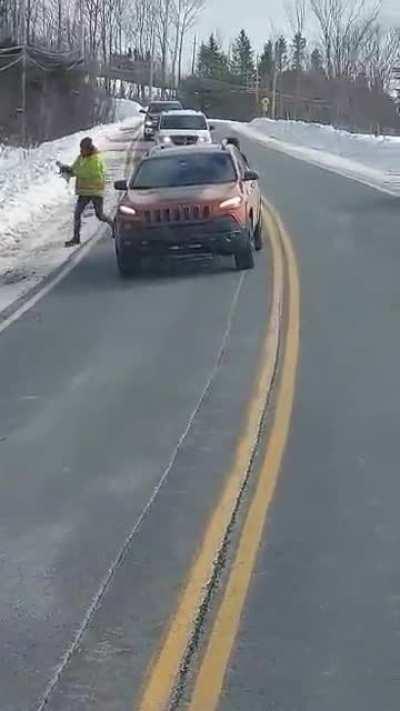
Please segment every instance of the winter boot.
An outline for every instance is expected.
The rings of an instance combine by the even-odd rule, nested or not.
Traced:
[[[80,245],[80,238],[75,237],[65,242],[65,247],[67,248],[75,246]]]

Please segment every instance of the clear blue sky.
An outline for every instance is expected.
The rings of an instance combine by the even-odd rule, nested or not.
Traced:
[[[254,45],[257,49],[261,48],[265,40],[271,33],[271,21],[276,32],[283,31],[288,32],[288,24],[285,0],[235,0],[207,0],[207,5],[202,15],[198,30],[200,38],[204,38],[212,32],[218,31],[226,46],[232,37],[238,34],[241,28],[245,28],[251,38]],[[383,10],[382,19],[400,25],[400,0],[383,0]]]

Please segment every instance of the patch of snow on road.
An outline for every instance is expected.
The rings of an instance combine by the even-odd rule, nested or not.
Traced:
[[[265,119],[256,119],[249,124],[232,123],[232,127],[251,138],[260,141],[275,149],[319,166],[361,181],[383,190],[396,194],[400,194],[400,136],[384,136],[376,137],[372,135],[354,134],[328,126],[298,121],[289,121]]]
[[[114,99],[115,109],[115,121],[119,122],[130,118],[134,115],[139,115],[140,110],[143,108],[139,103],[131,100],[125,99]]]

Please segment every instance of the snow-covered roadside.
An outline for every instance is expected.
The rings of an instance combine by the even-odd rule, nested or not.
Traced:
[[[400,137],[377,137],[370,135],[354,134],[317,124],[292,121],[273,121],[269,119],[256,119],[249,124],[230,122],[233,129],[274,149],[319,166],[357,180],[395,195],[400,194]]]
[[[108,137],[125,125],[132,125],[132,121],[139,123],[142,119],[138,116],[135,103],[133,107],[134,114],[122,121],[73,134],[54,141],[44,143],[33,149],[27,149],[11,147],[0,144],[0,253],[4,256],[4,250],[14,246],[19,239],[20,232],[26,224],[31,225],[38,216],[42,216],[43,211],[49,211],[59,202],[67,199],[68,193],[65,182],[59,178],[56,162],[71,163],[79,152],[79,142],[86,135],[91,135],[101,151],[107,144]]]
[[[134,107],[133,115],[117,123],[101,126],[50,142],[28,151],[0,146],[0,312],[42,280],[51,270],[61,265],[71,253],[63,247],[64,241],[71,236],[74,195],[73,180],[69,185],[58,175],[55,160],[70,163],[79,152],[79,143],[82,137],[89,134],[104,154],[107,166],[108,186],[106,193],[106,207],[109,211],[116,205],[117,196],[110,186],[113,180],[124,175],[126,156],[133,130],[139,127],[142,121]],[[99,227],[98,223],[90,217],[84,221],[82,235],[83,241],[90,239]]]
[[[114,99],[115,109],[115,121],[120,122],[126,119],[132,118],[133,115],[139,115],[140,110],[143,108],[140,104],[134,101],[126,99]]]

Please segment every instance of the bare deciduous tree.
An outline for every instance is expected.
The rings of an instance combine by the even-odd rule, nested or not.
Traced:
[[[307,0],[294,0],[286,2],[286,12],[291,30],[293,34],[299,34],[303,35],[305,28],[306,21],[307,15]]]
[[[333,75],[332,66],[332,43],[334,12],[334,4],[336,0],[310,0],[311,9],[314,14],[320,29],[321,35],[321,42],[324,52],[327,74],[330,79]]]
[[[185,41],[189,32],[194,26],[200,13],[205,5],[205,0],[174,0],[172,13],[174,29],[174,39],[172,57],[172,75],[175,84],[180,82],[182,77],[182,66],[184,47]]]
[[[181,80],[185,41],[197,18],[206,0],[0,0],[0,41],[22,44],[26,42],[54,50],[79,50],[89,59],[108,63],[115,54],[121,55],[131,47],[133,58],[150,61],[152,66],[159,64],[161,68],[161,84],[166,87],[169,74]],[[171,58],[172,73],[168,64]]]
[[[168,55],[170,40],[170,34],[172,23],[173,0],[156,0],[156,17],[157,21],[156,30],[160,47],[161,65],[161,79],[163,91],[167,82],[167,69]]]
[[[365,55],[362,59],[361,64],[361,68],[367,76],[370,86],[375,90],[379,92],[388,91],[390,88],[394,68],[400,64],[400,28],[384,29],[381,24],[376,24],[369,38],[369,41],[365,48]]]
[[[321,42],[324,50],[327,74],[329,78],[342,78],[350,76],[357,65],[358,61],[370,39],[371,34],[380,12],[381,3],[371,2],[367,0],[310,0],[311,8],[318,23],[321,35]]]

